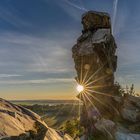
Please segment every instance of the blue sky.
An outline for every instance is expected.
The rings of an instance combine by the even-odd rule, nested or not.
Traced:
[[[118,68],[116,74],[116,80],[120,82],[123,86],[132,84],[133,82],[138,93],[140,90],[139,86],[140,78],[140,20],[140,7],[139,9],[140,1],[138,0],[73,0],[5,0],[1,0],[0,3],[0,97],[8,99],[69,99],[74,98],[76,93],[75,88],[76,83],[74,81],[75,73],[73,61],[71,57],[71,49],[74,44],[81,33],[82,28],[81,21],[81,15],[88,10],[94,10],[108,12],[110,15],[112,20],[113,32],[118,47],[117,51],[118,59]],[[117,5],[113,5],[116,1]]]

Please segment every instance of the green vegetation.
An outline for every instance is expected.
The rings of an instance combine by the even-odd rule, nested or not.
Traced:
[[[74,138],[75,137],[81,136],[83,133],[83,129],[84,128],[80,127],[79,114],[79,105],[77,104],[66,104],[50,105],[40,105],[37,104],[33,105],[21,105],[33,111],[41,116],[42,116],[42,120],[46,122],[48,126],[54,128],[59,131],[68,134]]]
[[[125,93],[125,91],[123,87],[117,82],[114,84],[113,92],[114,90],[114,94],[121,96],[123,96]]]
[[[137,95],[134,88],[134,84],[133,83],[130,87],[126,85],[126,88],[123,88],[117,81],[114,85],[114,89],[112,90],[114,90],[114,94],[122,96],[125,94],[130,94],[128,95],[136,96]]]
[[[79,119],[72,119],[74,120],[69,120],[64,123],[61,129],[62,131],[68,134],[72,137],[74,138],[82,136],[83,132],[84,132],[84,128],[80,126],[80,122]]]

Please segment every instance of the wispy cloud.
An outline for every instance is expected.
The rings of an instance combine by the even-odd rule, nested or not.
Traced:
[[[72,64],[71,48],[74,42],[73,37],[74,34],[70,31],[68,37],[67,32],[65,32],[61,34],[63,36],[49,38],[47,37],[42,38],[16,33],[1,33],[0,37],[0,41],[2,45],[0,48],[1,52],[0,53],[0,67],[6,66],[7,67],[12,67],[11,65],[13,64],[13,68],[11,69],[17,69],[19,65],[21,67],[21,71],[39,72],[43,71],[57,73],[61,72],[72,71],[73,66],[69,64],[71,63]],[[18,66],[16,68],[15,64],[16,65]]]
[[[38,85],[43,84],[48,84],[59,83],[57,84],[64,83],[62,84],[67,83],[71,83],[75,81],[74,79],[70,78],[50,78],[46,79],[42,79],[28,80],[10,80],[2,81],[4,80],[0,81],[0,84],[13,85],[18,85],[16,84],[21,85],[28,84],[26,85],[33,84],[40,84]]]
[[[18,9],[13,8],[10,6],[11,7],[5,6],[0,5],[0,16],[1,20],[3,20],[15,26],[16,27],[25,26],[23,27],[27,26],[31,27],[33,25],[29,22],[24,20],[20,17],[20,11],[16,10]]]
[[[70,17],[73,18],[74,21],[78,21],[79,23],[81,16],[81,14],[86,11],[88,10],[85,8],[80,4],[74,4],[76,3],[69,0],[61,0],[59,1],[55,1],[55,4],[61,8],[64,12],[65,13]]]
[[[0,74],[0,78],[6,78],[15,77],[19,77],[24,75],[11,74]]]

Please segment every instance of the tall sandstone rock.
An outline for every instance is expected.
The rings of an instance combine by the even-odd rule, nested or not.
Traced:
[[[78,83],[84,86],[86,93],[87,91],[90,95],[95,97],[89,97],[91,101],[98,97],[102,103],[105,103],[110,109],[110,104],[111,102],[109,98],[103,95],[107,93],[107,95],[112,94],[112,90],[114,86],[114,72],[116,71],[117,65],[117,56],[115,55],[116,49],[116,44],[113,36],[111,32],[111,24],[109,15],[106,13],[91,11],[89,11],[82,16],[82,20],[83,28],[82,35],[77,39],[77,43],[72,47],[73,56],[75,64],[75,68],[77,72],[77,76],[76,79]],[[98,102],[100,101],[95,100],[94,103],[97,107],[101,108],[102,106],[103,105]],[[83,100],[81,96],[78,97],[82,100]],[[103,111],[103,109],[100,110]]]
[[[89,11],[82,16],[82,20],[83,28],[82,35],[78,38],[77,42],[72,49],[75,66],[79,80],[81,79],[83,80],[85,75],[88,71],[85,81],[93,74],[96,72],[96,75],[91,78],[90,81],[92,81],[102,77],[102,76],[106,76],[106,78],[104,78],[98,82],[96,83],[103,84],[108,84],[108,86],[112,86],[114,83],[114,72],[116,71],[117,63],[117,57],[115,54],[116,49],[116,45],[113,37],[111,33],[111,26],[110,19],[109,15],[105,13]],[[83,75],[83,77],[79,76]]]
[[[140,100],[140,97],[135,97],[131,95],[125,94],[125,96],[119,92],[116,85],[114,83],[114,74],[116,70],[117,66],[117,57],[115,54],[117,47],[113,36],[111,32],[111,23],[109,15],[106,13],[91,11],[87,11],[82,17],[82,22],[83,26],[82,35],[77,39],[77,43],[73,46],[72,50],[73,56],[72,54],[75,64],[75,68],[77,73],[77,77],[75,78],[78,83],[84,87],[84,91],[80,92],[78,96],[77,96],[83,103],[81,114],[81,124],[85,129],[85,136],[81,137],[85,140],[90,140],[95,139],[112,140],[116,139],[117,140],[140,140],[140,108],[139,104]]]

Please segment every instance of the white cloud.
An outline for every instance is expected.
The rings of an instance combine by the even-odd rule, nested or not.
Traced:
[[[0,67],[7,66],[12,67],[12,64],[15,70],[19,65],[21,67],[21,71],[40,72],[50,72],[54,73],[65,72],[71,72],[74,66],[72,59],[71,48],[75,41],[74,38],[75,34],[73,34],[73,31],[68,31],[66,32],[61,32],[61,33],[58,38],[57,36],[53,38],[53,34],[51,37],[45,37],[43,38],[26,35],[22,34],[15,33],[9,32],[11,33],[1,33],[0,36],[0,41],[3,47],[0,47]]]
[[[113,15],[112,28],[112,32],[114,33],[115,22],[116,20],[117,10],[118,4],[118,0],[114,0],[113,7],[114,12],[113,10]]]
[[[11,74],[0,74],[0,78],[6,78],[15,77],[19,77],[24,75]]]
[[[61,83],[71,83],[75,81],[74,79],[70,78],[50,78],[46,79],[42,79],[28,80],[10,80],[2,81],[4,80],[0,81],[0,84],[13,85],[17,85],[18,83],[18,85],[22,84],[20,85],[27,84],[46,84]]]

